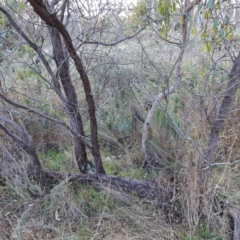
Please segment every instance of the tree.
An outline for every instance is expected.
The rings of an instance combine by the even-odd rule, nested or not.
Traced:
[[[45,77],[41,74],[40,69],[36,68],[32,70],[43,79],[54,91],[61,101],[70,119],[70,126],[63,121],[55,119],[29,106],[19,104],[12,100],[4,93],[0,95],[4,100],[15,107],[24,109],[30,111],[58,124],[65,126],[73,135],[75,152],[75,156],[78,166],[80,172],[86,173],[89,168],[89,164],[86,153],[85,146],[89,148],[92,154],[95,163],[92,167],[96,173],[105,173],[102,163],[98,140],[98,133],[94,95],[91,88],[91,84],[88,76],[86,67],[84,67],[82,59],[77,52],[79,46],[71,40],[70,32],[75,30],[68,26],[71,13],[69,12],[70,4],[67,0],[59,4],[59,1],[51,1],[51,3],[40,1],[29,1],[30,6],[20,2],[12,1],[12,7],[23,9],[26,6],[26,19],[31,23],[26,26],[26,32],[29,32],[29,37],[25,32],[16,22],[13,17],[4,7],[0,7],[0,10],[5,16],[14,29],[24,40],[28,46],[29,55],[32,59],[37,53],[37,61],[41,60],[49,76]],[[79,105],[75,88],[74,89],[72,78],[70,74],[70,57],[73,61],[73,64],[81,80],[84,91],[87,104],[90,126],[90,141],[85,135],[83,121],[79,109]],[[35,27],[31,21],[47,23],[50,40],[46,40],[52,45],[53,60],[55,61],[55,66],[49,63],[48,56],[44,52],[45,50],[43,46],[45,43],[44,35],[47,36],[46,28],[42,25]],[[100,14],[105,14],[103,10],[91,18],[91,13],[95,14],[89,10],[88,15],[91,24],[97,24]],[[90,42],[88,37],[86,40],[80,39],[78,41],[81,45],[86,44],[97,44],[104,45],[104,43],[94,41]],[[16,141],[21,145],[21,140],[11,134],[7,127],[3,123],[2,129]],[[73,19],[82,15],[81,8],[76,1],[76,6],[79,10],[79,13],[73,12]],[[120,42],[135,36],[135,35],[115,41],[116,42],[105,45],[113,46]],[[97,28],[94,26],[90,34],[98,34]],[[31,6],[38,16],[32,14]],[[37,164],[41,170],[40,161]],[[37,31],[42,30],[42,35]],[[16,129],[20,127],[15,124]],[[21,146],[27,149],[26,145]],[[25,151],[30,155],[30,151]],[[36,166],[36,161],[32,161]],[[50,80],[46,79],[50,76]],[[38,35],[33,37],[36,33]],[[62,93],[63,88],[64,94]]]
[[[34,102],[26,101],[26,97],[18,98],[12,92],[3,90],[0,96],[8,106],[2,111],[1,129],[20,145],[31,158],[35,166],[38,178],[48,177],[63,179],[63,174],[56,172],[43,172],[31,136],[16,118],[15,110],[34,113],[44,119],[64,127],[73,137],[76,159],[79,171],[85,173],[69,177],[70,181],[78,179],[92,183],[96,181],[122,187],[146,196],[159,191],[160,187],[151,182],[143,182],[100,174],[105,172],[102,163],[98,140],[99,135],[125,152],[131,164],[131,150],[135,147],[140,155],[138,141],[141,140],[141,148],[143,155],[143,167],[147,166],[155,178],[155,182],[161,182],[162,172],[156,171],[156,167],[166,167],[170,172],[166,172],[170,188],[171,203],[181,206],[186,216],[192,211],[191,217],[187,218],[190,226],[199,223],[202,214],[207,215],[209,186],[211,175],[216,165],[234,165],[240,161],[229,157],[228,161],[223,160],[225,155],[216,147],[221,145],[221,132],[229,114],[238,88],[239,70],[239,55],[236,47],[237,9],[234,5],[222,2],[196,0],[192,1],[148,1],[140,1],[133,12],[132,19],[127,19],[121,7],[117,8],[115,3],[104,3],[101,8],[97,6],[95,1],[90,1],[88,6],[80,1],[37,1],[29,0],[27,5],[14,0],[15,9],[22,7],[25,11],[20,20],[16,23],[19,16],[6,5],[0,6],[0,11],[4,14],[13,27],[9,38],[17,38],[19,52],[25,54],[25,59],[19,60],[24,62],[28,69],[18,69],[18,79],[32,81],[27,75],[38,75],[37,91],[54,93],[64,108],[65,114],[60,118],[50,114]],[[89,163],[86,146],[94,157],[94,163]],[[137,132],[136,120],[141,121],[141,133]],[[89,168],[99,175],[83,175],[90,172]],[[148,106],[144,112],[143,104],[145,100]],[[136,26],[139,22],[143,25],[139,30]],[[125,40],[129,40],[127,44],[121,45]],[[44,97],[38,97],[46,104]],[[32,90],[28,99],[34,95]],[[235,12],[235,18],[229,17]],[[218,199],[214,194],[211,199]],[[168,142],[172,149],[166,147]],[[131,108],[134,114],[129,113]]]

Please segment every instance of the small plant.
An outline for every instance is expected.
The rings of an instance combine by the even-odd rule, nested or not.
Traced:
[[[203,224],[201,224],[199,229],[198,232],[198,236],[202,238],[203,239],[211,239],[218,240],[222,240],[224,239],[217,234],[213,232]]]
[[[45,153],[47,154],[40,154],[40,159],[42,159],[45,165],[51,169],[55,171],[60,171],[58,170],[65,169],[67,166],[67,157],[64,153],[54,149],[50,149]]]
[[[137,169],[131,169],[128,171],[127,172],[125,171],[120,174],[120,176],[125,177],[130,177],[136,179],[141,179],[152,180],[153,178],[153,174],[150,172],[146,170],[139,168],[135,168]]]
[[[112,162],[105,162],[104,165],[105,171],[106,169],[107,174],[112,175],[117,175],[123,171],[123,170],[120,165],[120,164]]]

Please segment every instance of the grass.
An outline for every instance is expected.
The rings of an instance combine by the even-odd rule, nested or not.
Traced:
[[[122,164],[121,165],[117,162],[116,161],[118,160],[112,160],[111,162],[107,161],[108,162],[104,162],[104,167],[106,171],[107,174],[112,175],[116,175],[124,177],[128,177],[136,179],[149,180],[153,180],[153,175],[149,170],[143,169],[136,165],[132,165]]]
[[[62,171],[66,170],[69,165],[69,163],[68,156],[63,152],[58,150],[52,149],[48,149],[46,153],[39,154],[39,157],[42,161],[46,168],[50,169],[54,171]]]
[[[152,123],[152,141],[166,156],[165,166],[158,172],[156,181],[169,192],[173,193],[173,198],[164,207],[160,204],[146,199],[140,199],[134,196],[102,186],[100,189],[78,183],[70,184],[63,182],[49,190],[48,194],[38,199],[31,199],[23,189],[8,186],[0,188],[0,239],[129,239],[181,239],[185,240],[212,239],[230,239],[232,235],[232,222],[224,209],[217,209],[214,203],[225,204],[239,209],[239,166],[230,167],[218,166],[208,176],[208,185],[204,192],[200,192],[201,161],[198,153],[189,142],[181,139],[177,133],[170,119],[163,110],[159,110],[155,113]],[[198,52],[201,46],[194,46],[186,55],[186,59],[183,65],[183,81],[178,92],[167,99],[168,109],[177,126],[197,143],[200,148],[204,153],[209,136],[210,127],[200,102],[200,96],[204,95],[204,104],[207,108],[207,113],[214,117],[216,104],[213,95],[217,97],[219,85],[223,91],[220,76],[213,76],[213,71],[209,57],[205,56],[201,60]],[[149,66],[147,80],[139,78],[139,82],[132,84],[133,91],[128,90],[120,91],[109,98],[109,92],[102,92],[99,105],[104,104],[100,110],[101,120],[100,125],[111,130],[114,140],[122,139],[126,135],[131,135],[131,103],[138,106],[142,115],[146,115],[141,105],[145,97],[152,97],[160,91],[159,86],[154,80],[159,77],[151,66]],[[123,155],[118,159],[104,160],[104,166],[107,174],[138,179],[153,180],[153,173],[139,167],[142,163],[141,140],[141,124],[137,123],[135,134],[137,141],[130,144],[126,141],[112,151],[107,152],[106,156]],[[215,162],[230,162],[235,159],[239,159],[239,115],[237,111],[232,111],[220,137],[216,154]],[[43,119],[34,123],[30,116],[27,125],[29,133],[40,142],[60,142],[68,136],[63,129],[55,128]],[[44,153],[40,153],[40,158],[45,168],[56,171],[72,171],[76,169],[73,163],[73,157],[70,150],[64,152],[50,149]],[[143,70],[141,65],[130,64],[116,73],[115,69],[107,68],[108,77],[117,81],[106,83],[105,89],[111,92],[115,92],[125,86],[131,87],[129,83]],[[28,100],[27,104],[37,108],[55,117],[68,119],[62,110],[46,104],[38,105],[36,101]],[[166,47],[160,49],[158,43],[155,48],[162,53],[155,63],[164,71],[171,69],[172,62],[166,62],[164,58],[173,53]],[[133,165],[128,164],[122,152],[124,148],[128,149]],[[98,78],[105,79],[106,70],[95,73]],[[235,97],[232,110],[239,108],[239,98]],[[42,94],[36,97],[44,103],[46,96]],[[59,100],[53,96],[54,104],[60,105]],[[122,51],[122,57],[132,56]],[[95,76],[96,85],[100,85]],[[160,65],[163,59],[165,65]],[[135,98],[131,95],[135,92]],[[224,68],[229,69],[227,64]]]
[[[188,166],[185,160],[186,172],[192,173],[187,176],[184,172],[176,173],[179,166],[177,161],[172,169],[161,170],[158,174],[158,182],[167,189],[176,187],[177,194],[170,207],[164,207],[159,203],[146,199],[142,199],[130,194],[104,186],[98,188],[77,182],[69,184],[65,181],[61,182],[52,189],[49,189],[48,194],[42,196],[42,198],[34,199],[30,198],[27,192],[21,191],[15,187],[6,186],[0,188],[0,239],[102,239],[159,239],[194,240],[209,239],[226,240],[231,239],[231,232],[230,228],[231,224],[226,214],[218,214],[218,209],[213,210],[208,214],[209,220],[202,218],[199,223],[190,227],[190,224],[196,224],[189,217],[185,211],[188,210],[188,214],[194,214],[194,202],[186,202],[196,194],[192,189],[195,185],[194,180],[194,171],[190,162]],[[211,196],[217,196],[218,202],[227,202],[236,206],[240,195],[238,190],[236,192],[235,183],[225,173],[227,168],[216,168],[209,180],[209,188],[214,189],[206,198],[211,199]],[[152,180],[152,174],[145,170],[133,165],[129,166],[125,164],[120,165],[119,159],[104,161],[104,166],[108,174],[112,174],[131,178]],[[51,150],[47,152],[45,156],[52,161],[61,161],[63,155]],[[231,184],[231,191],[226,188],[226,183]],[[220,222],[224,223],[225,227],[220,225]],[[209,200],[209,208],[212,204]],[[172,178],[176,177],[176,182]],[[184,181],[186,185],[181,185]],[[120,160],[123,161],[124,155]],[[215,228],[219,225],[219,229]]]
[[[135,197],[122,193],[116,192],[112,189],[106,188],[100,190],[90,186],[85,186],[76,182],[76,184],[63,186],[64,191],[59,191],[53,190],[48,196],[48,200],[44,199],[32,199],[26,196],[26,199],[22,199],[11,187],[6,187],[1,189],[1,205],[0,238],[3,239],[143,239],[154,239],[171,239],[169,230],[163,220],[162,215],[159,211],[158,207],[152,203],[150,205]],[[159,236],[167,236],[162,238]]]

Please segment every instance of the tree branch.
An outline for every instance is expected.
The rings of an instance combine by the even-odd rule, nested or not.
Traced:
[[[206,170],[212,167],[217,166],[222,166],[220,165],[225,166],[223,165],[228,166],[232,166],[238,163],[240,163],[240,160],[236,160],[231,163],[224,162],[220,163],[213,163],[208,165],[207,167],[203,168],[203,170]]]
[[[0,97],[10,104],[18,108],[20,108],[36,114],[39,116],[43,117],[55,123],[63,126],[68,130],[75,136],[79,137],[88,148],[91,149],[92,146],[91,145],[85,136],[83,136],[76,132],[66,123],[64,121],[58,120],[43,113],[33,108],[26,106],[20,105],[20,104],[13,101],[8,98],[1,93],[0,92]]]
[[[126,40],[127,40],[131,39],[135,37],[141,32],[145,29],[146,26],[145,26],[142,28],[133,35],[131,36],[126,37],[117,41],[111,43],[107,43],[96,41],[84,41],[78,38],[77,39],[83,43],[81,44],[79,45],[81,46],[85,44],[93,44],[107,46],[113,46],[118,44]]]

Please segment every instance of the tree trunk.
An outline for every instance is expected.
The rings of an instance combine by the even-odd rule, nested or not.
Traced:
[[[229,80],[226,93],[222,102],[219,113],[218,114],[215,121],[212,126],[209,140],[208,145],[208,149],[205,155],[205,160],[210,164],[213,160],[215,151],[218,140],[219,135],[222,130],[224,122],[226,119],[229,112],[231,106],[232,100],[239,85],[240,73],[240,52],[235,60],[234,64],[229,77]]]
[[[66,28],[61,21],[57,17],[56,13],[50,13],[45,5],[43,0],[29,0],[29,2],[35,11],[43,21],[51,27],[56,27],[64,39],[67,50],[74,62],[76,68],[81,78],[86,96],[86,100],[88,104],[88,108],[90,121],[91,134],[92,152],[93,157],[96,164],[96,173],[105,173],[102,163],[98,141],[98,137],[97,122],[95,114],[95,105],[89,80],[85,70],[81,59],[78,55],[73,45],[72,40]]]
[[[70,118],[70,122],[73,129],[83,136],[85,135],[81,116],[78,107],[78,102],[76,92],[72,83],[71,77],[69,71],[69,60],[65,56],[63,47],[61,39],[59,32],[56,28],[48,27],[52,43],[53,52],[54,58],[57,68],[59,68],[59,74],[61,81],[65,94],[67,101],[64,103],[68,114]],[[80,172],[87,173],[87,163],[88,163],[86,151],[84,143],[82,143],[80,139],[74,136],[74,144],[75,156]],[[57,91],[59,89],[54,89]]]

